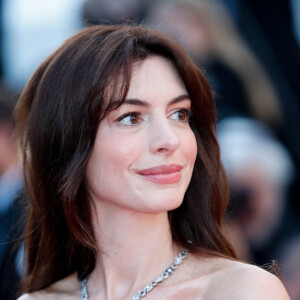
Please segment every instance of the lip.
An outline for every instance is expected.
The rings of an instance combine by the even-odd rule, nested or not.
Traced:
[[[137,171],[137,174],[149,181],[160,184],[170,184],[179,182],[181,178],[181,171],[183,167],[180,165],[174,164],[170,164],[172,165],[162,165],[151,168],[141,170]]]

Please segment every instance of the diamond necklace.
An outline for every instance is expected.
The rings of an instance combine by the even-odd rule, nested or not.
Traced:
[[[138,300],[143,297],[144,297],[155,287],[161,282],[165,279],[167,279],[178,267],[182,262],[185,257],[187,256],[188,252],[188,251],[184,249],[180,251],[178,255],[168,268],[158,276],[157,276],[155,280],[151,282],[141,290],[134,296],[133,296],[131,300]],[[85,278],[81,283],[81,300],[88,300],[87,284],[87,280]]]

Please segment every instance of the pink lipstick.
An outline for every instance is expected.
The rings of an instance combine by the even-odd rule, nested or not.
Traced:
[[[173,164],[169,165],[163,165],[138,171],[137,174],[141,175],[142,176],[146,179],[152,182],[160,184],[168,184],[177,183],[181,178],[181,171],[183,167],[179,165]]]

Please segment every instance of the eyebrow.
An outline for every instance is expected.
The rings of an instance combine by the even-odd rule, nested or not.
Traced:
[[[129,99],[125,99],[124,103],[122,104],[136,105],[146,107],[150,107],[150,104],[146,101],[136,98],[133,98]],[[186,100],[191,100],[189,95],[187,94],[183,94],[171,99],[168,103],[168,105],[171,105],[176,103],[179,102]]]

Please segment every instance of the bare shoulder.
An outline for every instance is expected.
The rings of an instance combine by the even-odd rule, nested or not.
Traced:
[[[225,299],[236,300],[246,300],[250,299],[265,300],[288,300],[290,299],[281,281],[274,275],[266,271],[259,267],[241,262],[233,261],[224,259],[221,263],[222,266],[216,274],[216,280],[211,282],[211,286],[210,286],[212,293],[217,294]],[[219,299],[217,296],[215,299]]]
[[[18,300],[33,300],[48,299],[52,299],[54,298],[50,296],[52,295],[48,295],[43,292],[44,291],[40,291],[38,292],[28,293],[24,294],[17,299]]]
[[[18,300],[32,300],[37,298],[34,298],[32,294],[27,293],[25,294],[24,294],[17,299]]]
[[[258,267],[253,265],[232,260],[213,256],[205,256],[190,255],[189,260],[180,268],[185,269],[185,274],[190,274],[182,282],[180,292],[190,296],[185,299],[192,299],[215,300],[223,299],[230,300],[288,300],[290,299],[281,281],[274,275]]]
[[[80,299],[80,283],[78,282],[77,275],[74,273],[65,278],[62,279],[54,283],[45,289],[31,293],[27,293],[19,297],[17,300],[58,300],[62,299],[63,300],[67,300]]]

